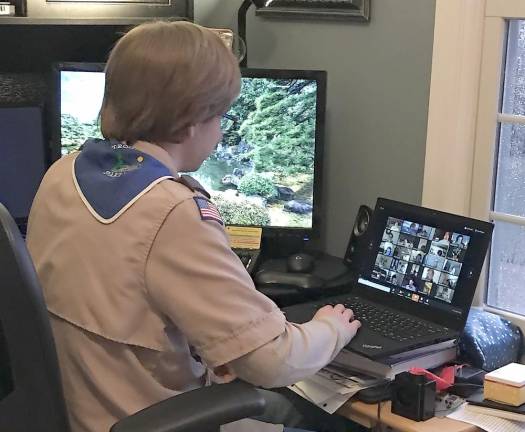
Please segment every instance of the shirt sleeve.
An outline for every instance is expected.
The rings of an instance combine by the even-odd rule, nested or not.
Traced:
[[[340,322],[334,316],[313,320],[301,325],[286,322],[286,330],[281,336],[242,357],[231,362],[228,366],[232,373],[242,379],[253,384],[268,388],[287,386],[314,374],[332,361],[344,346],[350,342],[351,336],[344,329]]]
[[[202,220],[196,201],[190,198],[177,205],[170,213],[157,233],[146,262],[145,276],[147,289],[155,304],[187,338],[198,354],[210,368],[227,363],[257,349],[284,333],[286,320],[283,314],[271,300],[256,290],[249,275],[240,261],[231,249],[223,226],[215,220]]]

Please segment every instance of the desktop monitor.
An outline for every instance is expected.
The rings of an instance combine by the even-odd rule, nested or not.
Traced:
[[[2,153],[0,160],[0,201],[9,211],[20,226],[25,225],[33,199],[47,167],[46,140],[44,126],[44,111],[42,106],[27,104],[1,104],[0,109],[0,146]]]
[[[223,137],[216,149],[197,171],[191,174],[210,192],[227,225],[263,227],[263,237],[319,237],[321,202],[320,204],[326,85],[326,73],[322,71],[256,69],[242,69],[242,92],[222,120]],[[68,63],[55,66],[56,95],[55,158],[78,149],[88,137],[100,137],[99,115],[104,89],[104,64]]]

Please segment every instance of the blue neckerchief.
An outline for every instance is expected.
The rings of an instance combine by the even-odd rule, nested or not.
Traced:
[[[74,177],[80,193],[91,208],[104,222],[110,222],[135,199],[149,187],[167,178],[173,178],[172,174],[168,168],[156,159],[127,145],[112,140],[88,139],[74,162]]]

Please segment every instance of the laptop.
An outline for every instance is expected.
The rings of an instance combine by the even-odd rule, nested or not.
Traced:
[[[363,325],[356,336],[345,348],[372,359],[377,359],[458,338],[464,327],[493,231],[493,224],[486,222],[381,198],[376,203],[371,223],[367,231],[366,248],[363,253],[357,282],[348,288],[348,293],[288,307],[283,310],[290,322],[303,323],[309,321],[318,309],[324,305],[342,303],[351,308]]]

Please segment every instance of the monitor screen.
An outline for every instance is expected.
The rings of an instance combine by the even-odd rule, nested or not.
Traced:
[[[218,207],[226,224],[231,225],[291,228],[310,232],[316,230],[320,203],[321,174],[325,100],[326,73],[321,71],[276,70],[264,69],[243,69],[241,94],[221,120],[223,136],[216,149],[197,171],[191,174],[209,191]],[[67,64],[58,66],[60,126],[60,155],[77,150],[88,137],[101,137],[98,119],[104,88],[103,65]]]
[[[47,168],[46,143],[44,132],[43,109],[39,106],[0,106],[0,146],[2,153],[0,160],[0,202],[5,205],[15,219],[24,219],[28,217],[31,205],[39,185]]]

